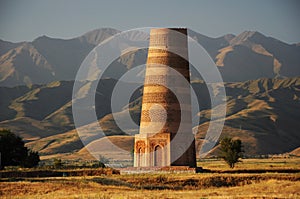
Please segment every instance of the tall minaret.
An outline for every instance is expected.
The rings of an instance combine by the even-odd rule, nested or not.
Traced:
[[[188,58],[187,33],[187,28],[162,28],[160,29],[152,29],[150,33],[150,41],[147,61],[143,95],[140,128],[140,132],[135,136],[134,161],[134,167],[141,167],[164,166],[185,166],[196,167],[196,158],[194,137],[192,133],[191,104],[191,97],[189,84],[183,83],[182,79],[186,82],[190,81],[189,65]]]

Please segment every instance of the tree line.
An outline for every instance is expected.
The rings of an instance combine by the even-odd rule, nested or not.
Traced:
[[[38,152],[34,151],[31,150],[26,147],[24,141],[18,136],[13,133],[9,130],[5,129],[1,130],[0,131],[0,169],[2,169],[6,166],[19,166],[23,167],[30,168],[37,166],[40,160],[40,158]]]
[[[23,167],[30,168],[37,166],[40,160],[38,152],[30,150],[26,147],[24,142],[21,138],[10,131],[10,130],[5,129],[0,131],[0,169],[2,169],[6,166],[19,166]],[[224,137],[220,142],[220,148],[221,152],[220,157],[224,159],[224,161],[228,164],[230,168],[234,168],[235,164],[240,161],[239,160],[242,156],[243,151],[242,150],[242,144],[241,140],[237,139],[235,140],[228,137]],[[58,160],[54,162],[55,167],[60,167],[62,164],[62,162]],[[104,164],[105,163],[104,159],[100,157],[100,163],[103,164],[98,166],[105,167]]]

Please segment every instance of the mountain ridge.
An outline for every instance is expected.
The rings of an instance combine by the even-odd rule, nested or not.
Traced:
[[[0,86],[9,86],[26,85],[44,83],[48,83],[52,81],[73,80],[82,61],[93,48],[101,42],[110,37],[121,32],[111,28],[103,28],[90,31],[80,36],[69,39],[52,38],[47,36],[41,36],[30,42],[13,43],[0,40]],[[228,34],[220,37],[214,38],[189,30],[189,35],[205,48],[217,65],[225,82],[232,82],[245,81],[250,79],[281,77],[292,77],[300,75],[300,46],[296,44],[287,44],[271,37],[268,37],[256,31],[244,31],[238,35]],[[26,61],[19,62],[23,64],[16,65],[13,56],[6,53],[25,45],[31,46],[31,51],[36,51],[43,59],[45,64],[34,64],[36,60],[29,52],[18,56]],[[130,64],[135,61],[127,59],[120,59],[112,65],[115,73],[123,73],[125,68],[131,68]],[[146,60],[147,52],[130,52],[134,55],[132,60]],[[49,68],[49,70],[40,71],[41,68]],[[40,77],[35,77],[38,73]]]

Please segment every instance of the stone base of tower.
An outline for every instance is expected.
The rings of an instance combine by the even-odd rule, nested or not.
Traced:
[[[157,134],[139,134],[135,135],[134,163],[134,167],[141,167],[170,166],[171,162],[170,145],[170,134],[166,133],[159,133]]]
[[[120,171],[120,174],[133,174],[150,173],[197,173],[202,172],[204,171],[202,167],[197,167],[193,168],[186,166],[167,166],[163,167],[130,167],[117,169]]]
[[[195,144],[194,140],[188,147],[181,147],[180,144],[184,143],[175,144],[171,143],[172,137],[171,133],[158,133],[156,134],[139,134],[135,135],[134,161],[134,167],[153,167],[180,166],[192,168],[196,168],[196,159]]]

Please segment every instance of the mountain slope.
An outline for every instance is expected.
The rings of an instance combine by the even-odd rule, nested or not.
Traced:
[[[53,65],[55,73],[56,80],[74,80],[78,69],[80,65],[84,59],[93,48],[101,42],[119,32],[117,30],[106,28],[91,31],[79,37],[67,40],[50,38],[45,36],[38,38],[32,42],[32,45]]]
[[[21,96],[30,91],[30,88],[29,88],[25,86],[20,86],[12,88],[4,87],[0,87],[0,94],[1,98],[0,109],[0,121],[13,119],[16,115],[16,112],[12,109],[9,108],[10,103],[15,99]]]
[[[218,53],[215,57],[216,64],[220,67],[220,71],[225,81],[242,81],[264,77],[270,78],[278,76],[294,77],[300,75],[299,65],[300,67],[300,47],[294,44],[290,45],[282,42],[273,38],[264,36],[263,34],[253,31],[246,31],[229,40],[229,45],[218,50]]]
[[[89,32],[82,36],[71,39],[56,39],[45,36],[40,37],[31,42],[25,42],[16,44],[0,40],[0,48],[0,85],[3,86],[30,85],[34,84],[47,83],[54,81],[67,80],[74,80],[78,69],[83,60],[92,49],[102,41],[119,32],[116,30],[107,28],[105,29],[100,29]]]
[[[76,38],[82,43],[86,43],[90,44],[94,46],[98,45],[100,43],[113,35],[114,35],[121,32],[115,29],[109,28],[100,28],[102,29],[97,29],[90,31],[79,37]]]
[[[248,155],[261,154],[273,154],[289,152],[299,147],[300,137],[298,130],[300,126],[298,119],[300,115],[300,78],[286,78],[284,79],[261,79],[244,82],[230,83],[225,84],[227,95],[227,111],[225,121],[225,125],[221,136],[229,136],[239,138],[243,141],[245,153]],[[40,151],[45,155],[50,155],[66,153],[75,153],[83,148],[75,129],[64,133],[46,134],[43,139],[30,142],[27,145],[35,148],[37,147],[44,148]],[[196,143],[199,151],[208,127],[211,113],[209,98],[206,99],[207,93],[207,88],[203,82],[192,83],[200,102],[200,122],[196,138]],[[129,109],[133,119],[138,125],[140,113],[142,90],[138,90],[133,96],[129,105],[124,107],[120,112],[115,113],[114,117],[124,117],[124,110]],[[127,136],[124,132],[119,129],[114,120],[112,115],[108,111],[106,115],[99,118],[99,123],[102,129],[107,136],[112,136],[116,135],[123,136]],[[52,126],[58,126],[54,120],[49,120],[52,116],[57,114],[63,116],[64,112],[60,113],[60,110],[66,110],[64,104],[61,109],[57,109],[53,114],[46,117],[47,119],[43,120],[44,124],[56,124]],[[87,135],[86,139],[92,141],[97,133],[97,128],[85,128],[92,129]],[[132,135],[136,134],[139,130],[128,126],[126,132]],[[0,123],[0,125],[7,124],[8,121]],[[102,101],[103,106],[107,106],[106,102]],[[10,125],[20,125],[15,122]],[[65,149],[62,143],[67,143]],[[31,132],[26,128],[27,133]]]
[[[52,81],[73,80],[80,65],[89,52],[98,44],[111,36],[121,32],[117,30],[109,28],[104,28],[91,31],[81,36],[70,39],[60,39],[50,38],[46,36],[39,37],[32,42],[13,43],[0,40],[0,86],[6,86],[27,85],[43,83],[48,83]],[[236,36],[229,34],[216,38],[211,38],[193,31],[189,30],[188,34],[204,47],[218,66],[225,82],[229,82],[246,81],[252,79],[281,77],[294,77],[300,75],[299,64],[300,66],[300,46],[297,44],[290,45],[275,39],[254,31],[246,31]],[[145,63],[147,55],[147,50],[141,50],[132,52],[122,56],[111,65],[107,74],[117,74],[118,77],[129,69],[137,65]]]
[[[29,43],[24,43],[19,46],[15,48],[10,50],[6,53],[0,57],[0,81],[2,86],[7,86],[26,85],[30,86],[37,83],[45,83],[50,82],[55,80],[53,67],[45,58],[42,54],[40,54],[34,46]]]
[[[245,144],[245,151],[249,154],[258,154],[281,153],[288,152],[299,146],[300,140],[300,136],[298,131],[300,125],[297,121],[300,116],[300,112],[298,111],[300,108],[300,78],[290,78],[288,79],[263,79],[241,83],[235,83],[227,84],[226,88],[228,95],[232,94],[227,102],[227,113],[225,121],[225,126],[223,130],[222,137],[227,135],[240,138]],[[197,139],[201,141],[208,127],[209,122],[205,122],[199,125],[199,130],[197,134]],[[201,110],[201,116],[205,118],[210,118],[210,110]]]
[[[212,58],[216,57],[218,53],[218,50],[228,46],[229,45],[231,40],[236,36],[232,34],[228,34],[217,38],[212,38],[201,34],[191,30],[189,30],[188,33],[189,36],[195,40],[209,53]]]
[[[18,46],[22,44],[18,43],[14,43],[6,41],[0,39],[0,56],[1,56],[6,53],[10,50],[17,47]]]
[[[256,154],[281,153],[288,152],[294,149],[300,145],[300,136],[298,130],[300,126],[299,122],[297,122],[300,117],[300,86],[300,78],[288,78],[286,79],[262,79],[238,83],[226,83],[225,86],[227,94],[227,114],[225,120],[225,124],[222,135],[223,136],[227,135],[240,138],[244,142],[246,153],[250,155]],[[198,148],[199,149],[207,130],[210,116],[209,102],[200,105],[201,110],[201,114],[199,130],[196,137]],[[109,129],[110,132],[120,132],[120,129],[115,125],[113,120],[109,119],[112,115],[108,115],[100,120],[103,129]],[[139,98],[131,103],[135,106],[129,106],[132,113],[133,119],[139,116],[141,100]],[[200,100],[199,101],[203,100],[207,89],[201,89],[201,83],[193,85]],[[128,132],[137,132],[137,129],[128,129]],[[121,112],[117,114],[123,114]]]
[[[74,125],[72,111],[72,93],[74,81],[57,81],[44,85],[35,85],[30,88],[25,86],[13,87],[15,88],[0,87],[1,101],[0,105],[1,109],[0,116],[0,128],[7,128],[20,135],[27,141],[28,140],[37,139],[66,132],[74,128]],[[94,122],[89,120],[90,117],[86,117],[85,114],[88,114],[90,109],[95,109],[97,117],[100,119],[112,112],[111,111],[110,104],[112,91],[117,81],[113,79],[104,79],[99,81],[96,94],[95,102],[95,107],[79,107],[83,109],[81,113],[82,117],[82,123],[76,125],[85,125]],[[86,82],[84,87],[80,91],[85,92],[90,88],[95,86],[95,82]],[[119,110],[127,104],[119,104]],[[78,104],[75,100],[74,104]]]

